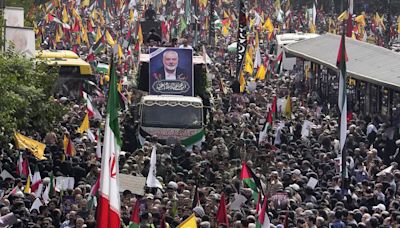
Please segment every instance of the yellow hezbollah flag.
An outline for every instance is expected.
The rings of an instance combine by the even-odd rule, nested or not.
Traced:
[[[118,44],[118,52],[119,64],[122,64],[122,61],[123,53],[121,45]]]
[[[137,37],[138,41],[140,45],[143,43],[143,38],[142,29],[140,23],[139,24],[139,25]]]
[[[89,118],[88,114],[86,114],[83,121],[81,125],[77,130],[77,132],[81,134],[89,129]]]
[[[339,21],[347,20],[349,15],[348,14],[347,10],[346,10],[340,14],[338,18]]]
[[[260,79],[258,80],[263,80],[265,79],[266,69],[264,65],[262,64],[259,68],[258,70],[255,78]]]
[[[245,91],[246,81],[244,77],[243,72],[242,73],[241,71],[239,80],[240,86],[240,92],[244,92]]]
[[[134,20],[134,13],[133,9],[130,9],[130,22],[131,24]]]
[[[362,15],[360,15],[355,18],[355,22],[361,26],[364,27],[366,26],[365,16],[361,14]]]
[[[41,160],[45,160],[48,158],[44,157],[44,152],[46,145],[42,143],[27,137],[19,133],[15,133],[15,137],[16,143],[18,148],[23,149],[28,149],[37,159]]]
[[[24,193],[30,193],[30,184],[31,186],[30,181],[30,175],[28,175],[27,180],[27,182],[24,189]]]
[[[177,228],[197,228],[197,223],[196,219],[195,214],[192,214],[191,216],[187,218],[187,219],[177,226]]]
[[[400,16],[398,16],[397,23],[398,23],[398,27],[397,32],[400,33]]]
[[[63,10],[62,14],[63,20],[62,18],[63,23],[68,23],[69,21],[68,15],[65,4]]]
[[[199,3],[200,3],[200,7],[206,7],[207,5],[207,0],[200,0]]]
[[[98,40],[100,40],[102,36],[102,35],[100,27],[97,27],[96,40],[95,41],[97,44]]]
[[[115,45],[115,41],[113,39],[111,35],[108,31],[107,29],[106,32],[106,39],[108,43],[110,46],[114,46]]]
[[[264,24],[264,26],[263,26],[265,30],[267,30],[269,32],[269,36],[273,33],[274,27],[269,17],[268,17]]]
[[[85,7],[89,6],[89,0],[84,0],[81,2],[81,6],[82,8]]]
[[[251,76],[253,73],[254,66],[253,63],[253,48],[254,47],[250,46],[247,51],[245,58],[244,72],[246,72],[250,74]]]
[[[225,38],[226,37],[229,35],[229,31],[226,25],[225,24],[222,28],[222,34]]]
[[[287,97],[286,101],[285,112],[286,116],[289,118],[291,118],[292,109],[291,100],[290,93]]]

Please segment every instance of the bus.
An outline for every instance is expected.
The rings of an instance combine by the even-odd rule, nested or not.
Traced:
[[[87,86],[91,84],[85,83],[87,80],[94,81],[95,78],[93,74],[91,65],[87,62],[83,60],[75,53],[71,51],[64,50],[60,51],[61,50],[55,51],[43,50],[36,53],[36,59],[44,61],[48,66],[52,66],[59,67],[59,76],[53,92],[55,94],[59,94],[59,95],[76,97],[79,96],[79,92],[83,86]]]
[[[310,33],[303,33],[299,32],[301,33],[287,33],[279,35],[276,35],[276,44],[275,53],[274,53],[276,57],[283,53],[282,64],[282,69],[287,70],[293,70],[293,68],[296,63],[296,59],[295,57],[287,56],[284,52],[284,46],[304,40],[314,38],[319,36],[318,34]]]
[[[203,114],[203,103],[201,98],[196,97],[173,95],[147,95],[142,97],[139,107],[139,127],[138,138],[142,146],[147,136],[156,136],[161,144],[175,144],[179,142],[189,148],[194,145],[198,145],[202,142],[204,137]]]
[[[211,85],[211,79],[207,77],[206,70],[206,63],[202,56],[193,56],[194,82],[194,96],[168,95],[145,95],[141,97],[137,113],[138,124],[137,129],[137,138],[142,146],[147,136],[157,136],[159,142],[163,144],[175,144],[179,142],[190,150],[193,145],[200,145],[204,138],[204,126],[206,122],[207,112],[210,108],[210,105],[203,105],[210,103],[209,92],[209,85]],[[147,94],[149,86],[149,54],[140,54],[140,68],[138,73],[137,84],[138,89]],[[206,103],[204,99],[208,99]]]

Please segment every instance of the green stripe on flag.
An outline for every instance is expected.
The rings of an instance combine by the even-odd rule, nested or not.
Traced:
[[[181,144],[187,147],[188,146],[192,145],[200,141],[204,137],[205,133],[204,129],[203,129],[197,133],[196,134],[185,139],[181,140]]]
[[[120,100],[117,88],[117,82],[118,82],[115,70],[114,60],[112,56],[112,58],[110,66],[111,67],[110,74],[110,84],[108,101],[107,108],[107,112],[109,116],[110,120],[109,124],[112,131],[113,131],[117,143],[121,148],[122,142],[120,134],[118,116],[118,110],[120,110]]]

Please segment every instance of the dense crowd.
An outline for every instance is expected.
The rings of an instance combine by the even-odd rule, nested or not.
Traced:
[[[134,115],[129,107],[123,111],[120,118],[124,144],[119,163],[120,173],[146,177],[149,172],[152,147],[157,146],[157,177],[164,189],[145,188],[145,195],[136,195],[128,190],[121,192],[121,217],[123,226],[129,225],[136,200],[140,202],[140,227],[175,227],[195,212],[198,227],[255,227],[259,217],[259,206],[252,189],[241,181],[241,170],[244,164],[255,173],[261,184],[262,191],[269,199],[267,212],[272,227],[369,227],[400,227],[400,221],[400,135],[398,125],[394,129],[378,115],[369,115],[353,112],[348,125],[346,146],[348,175],[346,192],[342,187],[342,178],[337,159],[340,155],[338,118],[336,113],[326,108],[326,103],[317,99],[311,92],[305,90],[295,78],[302,72],[283,72],[273,75],[266,80],[258,80],[250,93],[236,93],[233,88],[236,82],[232,67],[236,57],[227,51],[227,47],[236,37],[233,32],[227,36],[217,29],[216,50],[206,45],[213,63],[209,67],[209,73],[214,76],[210,94],[212,105],[204,143],[190,149],[180,144],[164,145],[157,144],[157,137],[148,137],[142,148],[134,148]],[[33,134],[28,136],[46,144],[45,156],[49,159],[39,161],[28,151],[12,148],[5,150],[6,145],[1,146],[1,169],[11,174],[1,176],[0,228],[13,223],[12,227],[96,227],[96,197],[91,190],[95,189],[101,166],[96,149],[98,145],[87,133],[75,133],[85,115],[87,106],[82,100],[63,97],[58,100],[70,110],[62,121],[54,126],[54,130],[45,135]],[[37,167],[43,180],[43,191],[52,183],[52,177],[73,177],[72,187],[55,187],[53,192],[42,193],[23,191],[28,177],[17,173],[20,155],[28,161],[31,174]],[[53,42],[54,24],[41,25],[42,48],[75,49],[84,59],[91,53],[87,44],[73,44],[75,38],[73,33],[68,41]],[[119,37],[122,44],[128,30],[122,28],[131,27],[128,10],[121,17],[103,16],[113,24],[108,27],[114,37]],[[154,43],[158,39],[151,39],[151,45],[186,46],[193,44],[196,53],[201,54],[200,42],[195,45],[194,31],[190,29],[172,42]],[[135,57],[130,57],[134,49],[124,49],[118,71],[120,75],[131,75],[135,68]],[[229,224],[217,224],[216,215],[222,194],[226,200]],[[135,107],[142,93],[130,85],[123,88],[130,106]],[[278,107],[270,130],[261,137],[270,110],[276,98]],[[64,141],[65,134],[73,140],[76,152],[73,156],[65,156]],[[93,133],[104,124],[103,120],[90,120]],[[287,94],[291,95],[291,111],[287,114],[284,105]],[[261,54],[266,55],[270,50],[271,42],[265,41]],[[107,62],[107,51],[103,51],[95,60]],[[88,8],[81,11],[82,21],[88,19]],[[223,6],[216,7],[218,15],[222,16],[225,12]],[[201,42],[207,39],[207,31],[200,31]],[[321,32],[328,30],[324,22],[317,26]],[[96,106],[104,115],[104,104],[100,102]],[[242,197],[246,200],[238,206],[233,202]],[[62,18],[62,6],[54,14]],[[267,37],[267,32],[260,32],[260,40]],[[173,14],[169,9],[165,9],[166,18]],[[89,43],[93,44],[95,37],[89,34]],[[145,53],[148,46],[143,43],[141,49]],[[275,196],[285,196],[278,201]],[[237,25],[232,21],[232,28]]]

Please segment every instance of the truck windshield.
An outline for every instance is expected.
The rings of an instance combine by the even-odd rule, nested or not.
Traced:
[[[203,113],[201,108],[176,106],[167,106],[169,105],[162,106],[156,105],[148,106],[144,105],[142,109],[142,126],[147,127],[173,128],[197,129],[202,127],[202,117]]]

